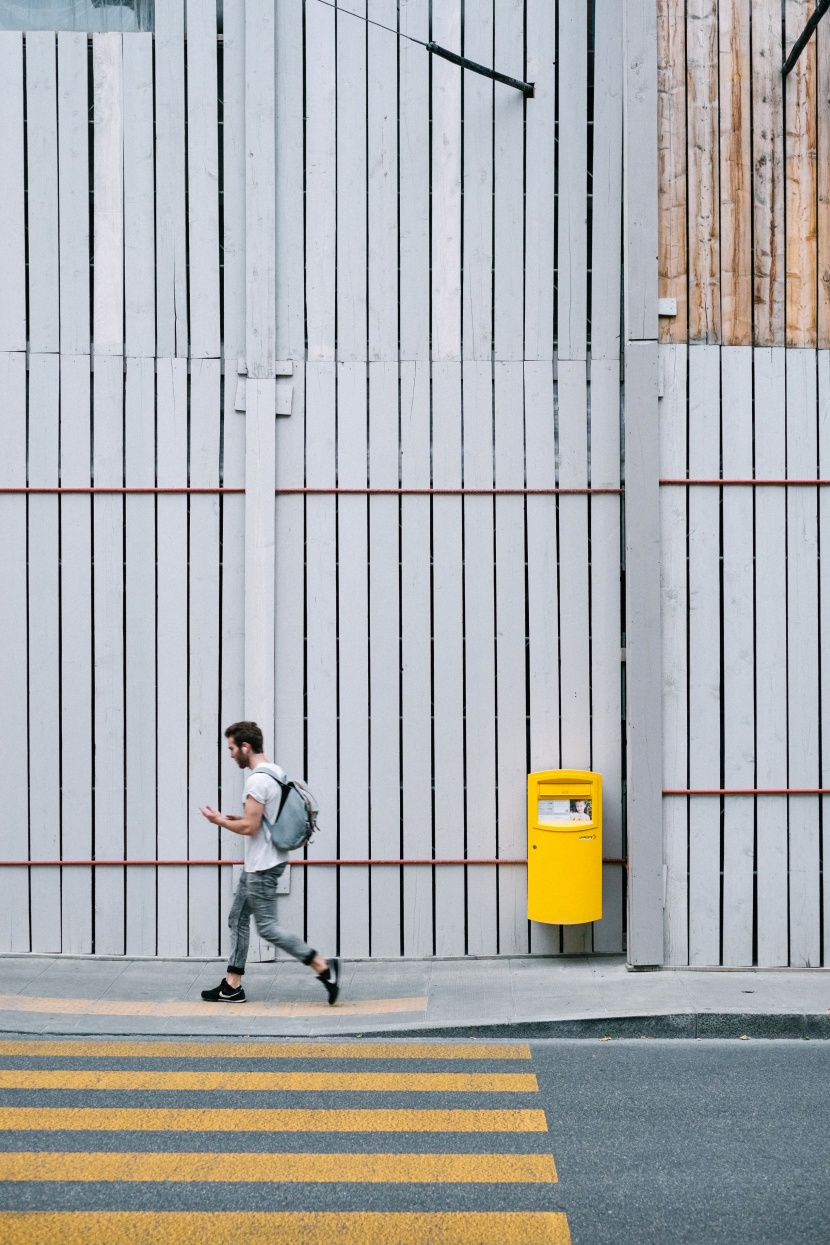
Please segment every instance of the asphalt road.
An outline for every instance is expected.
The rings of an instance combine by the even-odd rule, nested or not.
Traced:
[[[87,1043],[77,1046],[0,1043],[0,1239],[7,1245],[197,1242],[201,1245],[278,1241],[283,1245],[405,1245],[599,1245],[635,1242],[639,1245],[794,1245],[830,1242],[830,1044],[815,1042],[648,1042],[555,1041],[460,1051],[411,1046],[405,1059],[399,1047],[338,1049],[295,1047],[279,1057],[246,1058],[249,1048],[236,1044],[224,1058],[202,1046],[117,1045]]]

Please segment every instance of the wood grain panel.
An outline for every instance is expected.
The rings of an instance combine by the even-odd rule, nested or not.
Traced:
[[[737,346],[752,344],[752,242],[750,97],[751,93],[750,32],[750,0],[721,0],[719,8],[719,74],[721,293],[722,334],[724,343]]]
[[[689,340],[709,343],[719,342],[721,335],[720,294],[720,251],[718,141],[718,39],[717,0],[688,0],[687,15],[688,195],[689,279]]]
[[[784,342],[785,311],[783,113],[781,14],[781,0],[751,0],[753,58],[752,74],[754,283],[754,340],[756,345],[773,346]]]
[[[817,325],[817,184],[816,175],[817,138],[816,119],[816,41],[812,38],[786,80],[786,344],[792,346],[815,345]],[[787,50],[803,29],[815,6],[809,0],[785,0]]]
[[[830,347],[830,25],[826,20],[819,24],[816,49],[817,79],[816,91],[818,104],[817,115],[817,267],[818,271],[817,312],[817,344],[820,349]]]

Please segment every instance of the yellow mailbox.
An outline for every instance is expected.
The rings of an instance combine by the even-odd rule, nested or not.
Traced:
[[[602,779],[599,773],[574,770],[552,770],[530,774],[528,778],[528,918],[535,921],[556,924],[579,924],[599,920],[602,914]]]

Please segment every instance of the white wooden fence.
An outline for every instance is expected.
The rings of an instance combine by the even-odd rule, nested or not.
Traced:
[[[269,752],[320,796],[322,827],[282,904],[282,917],[317,946],[349,956],[450,955],[623,949],[623,868],[605,866],[604,919],[593,928],[529,926],[525,914],[526,772],[563,765],[603,771],[606,858],[623,858],[620,393],[622,10],[615,0],[555,5],[547,0],[475,0],[457,0],[225,1],[223,38],[217,38],[214,0],[168,0],[156,6],[156,35],[0,34],[0,394],[0,636],[2,861],[57,862],[0,868],[0,949],[150,955],[221,955],[234,869],[214,862],[239,858],[238,840],[201,819],[199,803],[238,804],[241,781],[224,756],[223,725],[242,716],[262,716]],[[427,54],[428,40],[536,84],[534,99]],[[369,859],[423,862],[373,866],[314,863]]]

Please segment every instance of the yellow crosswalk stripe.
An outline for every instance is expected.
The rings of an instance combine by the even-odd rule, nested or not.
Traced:
[[[558,1212],[460,1212],[438,1213],[374,1212],[263,1212],[255,1213],[233,1212],[13,1212],[0,1214],[0,1237],[5,1245],[140,1245],[253,1245],[279,1241],[281,1245],[387,1245],[572,1245],[566,1215]]]
[[[483,1110],[449,1109],[442,1110],[374,1109],[340,1110],[330,1109],[183,1109],[0,1107],[0,1130],[141,1131],[233,1131],[390,1132],[548,1132],[544,1110]]]
[[[0,1089],[142,1090],[239,1091],[271,1090],[294,1091],[481,1092],[539,1092],[535,1074],[517,1073],[352,1073],[330,1072],[195,1072],[83,1070],[0,1070]]]
[[[523,1044],[436,1043],[384,1043],[238,1042],[110,1041],[30,1041],[0,1041],[0,1056],[18,1056],[96,1058],[100,1057],[145,1058],[346,1059],[376,1059],[531,1060],[530,1046]]]
[[[428,1154],[282,1153],[267,1156],[260,1153],[149,1153],[15,1152],[0,1154],[0,1181],[171,1181],[284,1182],[493,1183],[557,1182],[557,1174],[551,1154]]]

